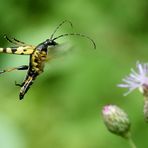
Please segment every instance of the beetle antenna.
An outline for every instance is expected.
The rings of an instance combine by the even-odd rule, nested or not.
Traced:
[[[87,36],[83,34],[75,33],[68,33],[60,35],[59,36],[54,38],[53,40],[55,40],[65,36],[74,36],[72,35],[77,36],[83,37],[89,39],[92,43],[94,47],[94,49],[96,49],[96,45],[94,41],[94,40]]]
[[[54,35],[57,31],[63,24],[67,22],[67,24],[68,22],[73,29],[73,26],[71,22],[67,20],[65,20],[61,22],[56,28],[52,34],[50,38],[52,41],[52,39]]]

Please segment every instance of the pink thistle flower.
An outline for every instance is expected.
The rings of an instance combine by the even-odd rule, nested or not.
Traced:
[[[123,95],[127,95],[134,90],[138,88],[144,95],[148,95],[148,64],[146,63],[142,64],[138,62],[137,61],[136,67],[137,67],[136,71],[133,69],[131,69],[131,73],[129,74],[130,75],[121,80],[125,83],[123,84],[119,84],[118,87],[127,88],[130,90],[126,93]]]

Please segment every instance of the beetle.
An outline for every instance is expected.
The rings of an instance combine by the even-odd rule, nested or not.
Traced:
[[[54,40],[56,40],[62,37],[67,36],[74,35],[84,37],[90,40],[95,48],[96,48],[96,45],[94,41],[89,37],[85,35],[77,33],[67,33],[54,37],[54,35],[60,27],[61,26],[66,22],[70,23],[71,27],[72,25],[73,24],[69,21],[65,20],[59,24],[54,31],[49,39],[47,39],[41,43],[36,46],[30,45],[27,44],[14,38],[8,38],[8,36],[4,36],[9,42],[14,44],[18,46],[14,47],[8,48],[0,48],[0,52],[3,53],[13,54],[24,55],[29,55],[30,57],[29,61],[29,65],[24,65],[17,67],[12,68],[0,71],[0,74],[7,72],[9,72],[15,70],[27,70],[27,72],[26,76],[24,80],[21,84],[15,83],[16,86],[20,86],[21,87],[19,95],[19,99],[22,100],[32,84],[38,75],[39,75],[43,72],[45,63],[47,59],[48,53],[48,48],[50,47],[54,47],[59,44]]]

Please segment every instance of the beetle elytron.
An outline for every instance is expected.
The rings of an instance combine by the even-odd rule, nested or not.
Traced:
[[[30,45],[29,45],[14,38],[11,38],[11,39],[6,36],[5,37],[8,41],[18,46],[14,47],[8,48],[0,48],[0,52],[3,53],[13,54],[24,55],[30,55],[30,58],[29,65],[24,65],[17,67],[0,71],[0,74],[7,72],[9,72],[15,70],[27,70],[27,74],[22,84],[17,84],[15,81],[15,85],[21,87],[19,97],[20,100],[22,100],[25,94],[29,89],[38,75],[42,73],[44,68],[44,64],[47,59],[48,51],[48,47],[53,47],[59,44],[55,41],[55,40],[65,36],[74,35],[81,36],[87,38],[93,43],[95,49],[96,47],[96,46],[93,40],[87,36],[86,36],[82,34],[74,33],[68,33],[60,35],[59,36],[54,38],[54,35],[60,26],[61,26],[66,22],[70,23],[72,27],[72,23],[66,20],[59,24],[59,25],[55,30],[51,36],[50,39],[47,39],[43,42],[36,46]]]

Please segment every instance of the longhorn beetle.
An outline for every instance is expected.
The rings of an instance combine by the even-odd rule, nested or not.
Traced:
[[[53,47],[57,45],[58,45],[58,43],[54,41],[62,37],[67,36],[74,36],[72,35],[84,37],[90,40],[95,48],[96,48],[96,44],[95,43],[92,39],[85,35],[77,33],[67,33],[54,37],[55,34],[60,27],[61,26],[66,22],[70,23],[71,27],[72,25],[73,24],[69,21],[65,20],[58,25],[52,34],[49,39],[47,39],[43,42],[37,45],[38,46],[29,45],[25,43],[14,38],[9,38],[5,35],[4,37],[11,43],[12,43],[16,45],[16,47],[6,48],[0,48],[0,52],[3,53],[13,54],[24,55],[30,55],[29,65],[24,65],[17,67],[12,68],[0,71],[0,74],[7,72],[9,72],[15,70],[27,70],[27,74],[22,84],[15,83],[16,86],[20,86],[21,87],[19,97],[20,100],[22,100],[24,96],[29,89],[36,77],[43,72],[45,61],[46,63],[48,52],[48,47]]]

